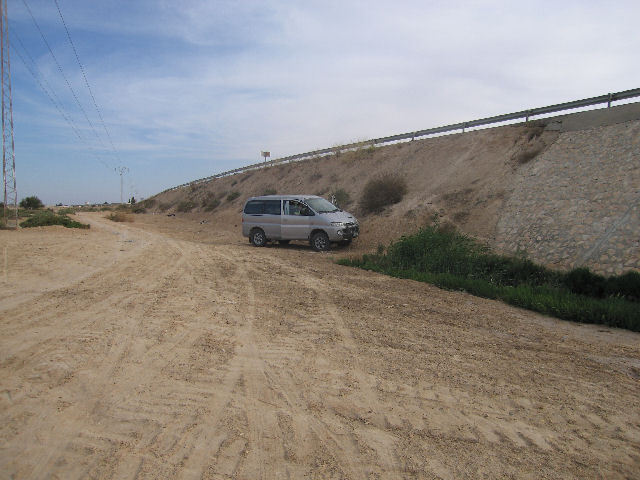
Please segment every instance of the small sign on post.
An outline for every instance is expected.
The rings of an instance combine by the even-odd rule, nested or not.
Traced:
[[[266,159],[270,157],[270,152],[268,151],[261,151],[261,156],[265,157],[264,158],[265,163],[268,160]]]

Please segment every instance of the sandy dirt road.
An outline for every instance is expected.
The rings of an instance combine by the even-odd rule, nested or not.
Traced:
[[[558,321],[490,301],[335,265],[335,254],[319,254],[301,246],[254,249],[236,233],[163,217],[139,216],[133,224],[110,223],[96,214],[85,214],[92,230],[82,231],[54,227],[0,233],[0,254],[11,252],[3,262],[0,311],[0,479],[142,478],[213,479],[581,478],[640,478],[640,334]]]

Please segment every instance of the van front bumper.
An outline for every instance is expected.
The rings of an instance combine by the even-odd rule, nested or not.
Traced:
[[[335,228],[330,236],[330,241],[335,241],[350,240],[359,237],[359,225],[356,223],[344,223],[344,224]]]

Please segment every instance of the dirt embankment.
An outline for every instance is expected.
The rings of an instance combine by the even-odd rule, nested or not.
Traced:
[[[563,269],[586,265],[599,272],[610,274],[640,268],[640,191],[640,103],[519,124],[361,150],[248,172],[161,194],[156,197],[155,211],[175,212],[180,204],[199,218],[219,222],[234,222],[246,197],[268,193],[309,193],[329,196],[339,188],[348,193],[352,201],[344,207],[362,218],[363,235],[359,241],[360,249],[370,250],[417,229],[436,215],[507,253],[524,252],[534,260],[552,267]],[[396,173],[406,178],[409,190],[403,201],[377,216],[362,216],[358,204],[363,187],[372,177],[389,172]],[[221,202],[212,212],[206,212],[204,206]],[[231,193],[237,193],[237,199],[226,200]]]
[[[290,478],[577,478],[635,478],[640,468],[640,334],[613,329],[562,322],[486,300],[333,264],[336,253],[318,254],[303,246],[252,248],[236,229],[158,215],[137,215],[134,224],[115,224],[102,219],[100,214],[83,214],[81,220],[93,224],[90,232],[53,227],[0,233],[0,246],[9,250],[0,301],[0,478],[203,478],[207,479]]]

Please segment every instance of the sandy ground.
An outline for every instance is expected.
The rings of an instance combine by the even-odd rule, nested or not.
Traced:
[[[0,233],[1,274],[0,329],[0,479],[95,478],[327,479],[468,478],[640,478],[640,335],[625,331],[558,321],[488,300],[335,265],[332,260],[346,252],[316,253],[304,246],[253,248],[235,231],[167,216],[137,216],[135,224],[110,223],[94,213],[81,217],[93,226],[88,232],[55,227]]]

